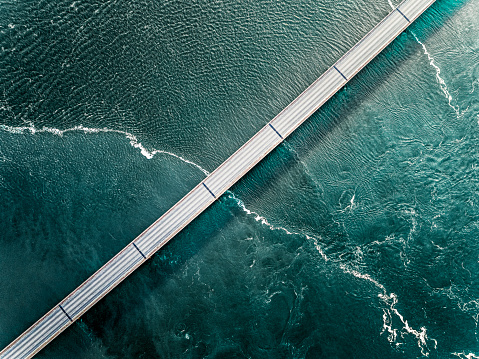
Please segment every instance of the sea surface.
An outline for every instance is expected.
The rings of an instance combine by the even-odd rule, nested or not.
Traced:
[[[38,354],[38,358],[410,358],[479,359],[479,0],[437,0],[435,4],[280,146],[136,272]],[[0,348],[8,344],[152,223],[297,96],[388,13],[399,1],[333,0],[158,0],[0,0]]]

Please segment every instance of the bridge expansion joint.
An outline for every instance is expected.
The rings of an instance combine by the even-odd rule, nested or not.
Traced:
[[[269,125],[273,130],[282,140],[284,140],[283,136],[275,129],[271,123],[269,123]]]
[[[404,13],[399,10],[399,8],[396,8],[396,9],[409,23],[412,22],[408,19],[409,18],[405,16]]]
[[[333,64],[334,70],[335,68],[337,72],[347,81],[348,81],[347,77],[334,65]]]
[[[65,310],[62,306],[63,305],[59,305],[59,307],[62,311],[67,317],[72,323],[73,321],[73,320],[70,316]]]
[[[207,186],[204,182],[202,183],[203,185],[208,191],[215,199],[217,198],[214,194]]]
[[[145,259],[147,259],[145,255],[143,253],[133,241],[132,243],[133,245],[137,250],[143,257]]]

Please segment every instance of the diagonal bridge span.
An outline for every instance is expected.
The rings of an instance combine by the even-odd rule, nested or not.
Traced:
[[[0,352],[0,359],[10,359],[31,358],[107,294],[136,269],[146,261],[217,199],[277,146],[352,78],[432,4],[436,0],[405,0],[391,12],[363,38],[282,111],[259,131],[247,142],[148,228],[70,294]]]

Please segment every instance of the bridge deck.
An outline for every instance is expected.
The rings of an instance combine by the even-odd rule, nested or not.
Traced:
[[[64,330],[150,257],[210,205],[289,135],[368,63],[412,22],[436,0],[405,0],[309,87],[220,166],[132,242],[96,272],[87,280],[16,339],[0,353],[0,359],[13,358],[30,358]]]

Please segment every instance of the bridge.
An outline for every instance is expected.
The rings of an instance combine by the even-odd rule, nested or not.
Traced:
[[[107,294],[136,269],[146,261],[217,199],[277,146],[352,78],[432,4],[436,0],[405,0],[344,55],[291,103],[215,170],[149,227],[69,295],[36,322],[15,340],[0,352],[0,359],[31,358]]]

